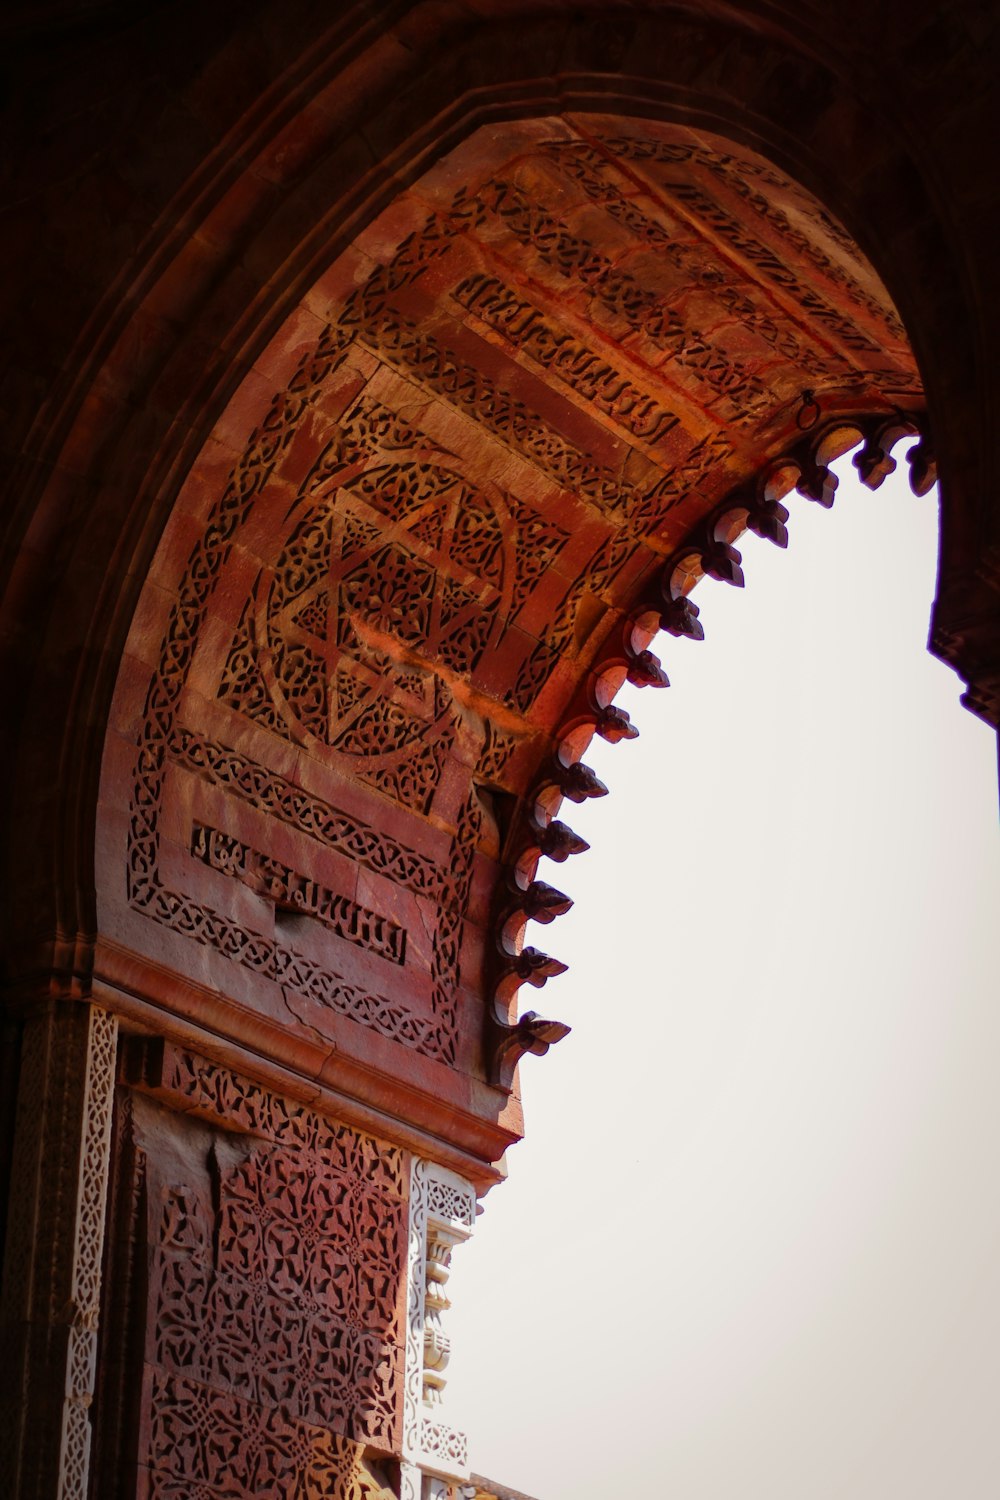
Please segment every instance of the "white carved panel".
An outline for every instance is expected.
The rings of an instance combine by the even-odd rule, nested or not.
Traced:
[[[469,1237],[475,1224],[476,1200],[473,1186],[452,1172],[416,1157],[411,1166],[408,1256],[408,1293],[403,1445],[404,1460],[435,1475],[460,1480],[469,1477],[467,1437],[446,1422],[442,1408],[450,1344],[442,1322],[449,1306],[446,1290],[452,1249]]]

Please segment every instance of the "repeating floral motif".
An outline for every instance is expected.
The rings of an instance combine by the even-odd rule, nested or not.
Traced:
[[[202,1118],[228,1131],[256,1137],[321,1155],[329,1170],[349,1178],[370,1183],[378,1193],[403,1198],[406,1194],[405,1156],[399,1149],[331,1121],[322,1115],[269,1090],[253,1080],[172,1045],[164,1044],[153,1075],[143,1077],[143,1086],[177,1110]]]
[[[396,1500],[393,1491],[370,1471],[360,1446],[321,1427],[285,1422],[277,1413],[259,1410],[237,1396],[213,1390],[196,1381],[157,1371],[152,1390],[153,1423],[150,1438],[150,1493],[154,1500],[292,1500],[311,1500],[319,1494],[332,1500]]]
[[[155,1308],[147,1351],[148,1462],[157,1494],[172,1495],[183,1481],[194,1492],[240,1500],[253,1496],[378,1495],[383,1487],[360,1464],[361,1447],[397,1452],[401,1441],[407,1209],[401,1154],[186,1054],[172,1054],[155,1093],[209,1115],[235,1105],[242,1127],[286,1134],[285,1142],[257,1138],[243,1159],[215,1152],[213,1204],[197,1186],[165,1183],[159,1194],[151,1270]]]

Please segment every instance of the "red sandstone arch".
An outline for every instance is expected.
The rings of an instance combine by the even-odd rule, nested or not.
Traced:
[[[14,319],[15,342],[26,383],[59,373],[38,412],[22,403],[6,568],[12,569],[12,680],[26,697],[27,720],[6,785],[30,785],[35,826],[41,809],[61,858],[18,887],[25,897],[13,924],[30,966],[55,945],[59,971],[87,970],[87,934],[92,933],[90,814],[105,704],[133,602],[181,475],[231,390],[307,283],[318,254],[325,258],[431,159],[484,118],[510,118],[593,104],[700,123],[755,146],[817,193],[876,260],[926,368],[945,478],[942,599],[957,601],[938,626],[938,647],[984,683],[989,608],[975,561],[991,524],[982,506],[992,425],[984,419],[990,384],[983,291],[970,280],[968,247],[979,243],[974,209],[938,192],[939,168],[926,134],[913,128],[933,88],[933,30],[917,29],[906,51],[889,18],[853,27],[815,17],[815,33],[778,21],[654,11],[635,16],[506,6],[471,28],[446,11],[408,10],[396,25],[354,30],[354,17],[316,37],[307,18],[287,9],[278,28],[201,35],[202,52],[151,21],[148,46],[162,49],[164,107],[143,159],[155,164],[142,196],[108,172],[103,190],[122,192],[138,251],[126,258],[108,235],[73,250],[79,273],[61,286],[62,317],[46,338]],[[120,68],[128,47],[113,32],[92,45],[94,69],[116,77],[121,110],[138,107]],[[57,588],[46,537],[71,534],[84,512],[89,523],[86,556],[69,549]],[[59,750],[48,730],[52,701],[77,705],[58,716],[68,728]],[[65,244],[65,232],[29,275],[50,288],[48,265]],[[87,637],[81,672],[66,660],[65,641]],[[54,187],[48,212],[68,227],[73,211]],[[191,123],[211,110],[210,149]],[[879,25],[894,36],[892,58],[885,57]],[[989,691],[983,684],[972,695],[988,714]],[[977,396],[957,396],[974,370]],[[850,174],[843,172],[843,140],[850,140]],[[915,59],[928,81],[912,86]],[[69,37],[67,67],[78,56]],[[29,153],[24,172],[40,170]]]
[[[475,17],[450,4],[353,9],[326,27],[304,3],[183,24],[176,9],[123,27],[113,7],[92,7],[79,30],[16,23],[15,135],[23,137],[12,356],[3,626],[9,693],[23,708],[3,737],[3,785],[9,801],[7,971],[15,997],[97,998],[139,1032],[166,1035],[486,1184],[521,1122],[509,1072],[518,1051],[548,1045],[552,1029],[502,1014],[515,979],[543,978],[547,963],[517,953],[524,913],[556,912],[560,895],[533,885],[533,861],[559,797],[595,790],[575,764],[591,729],[628,733],[610,700],[624,673],[658,681],[649,628],[696,629],[685,591],[698,570],[734,577],[733,541],[744,520],[780,539],[783,489],[797,481],[823,499],[826,457],[861,427],[871,474],[884,464],[892,435],[922,422],[925,385],[943,477],[942,558],[934,647],[969,678],[971,706],[997,721],[996,534],[989,217],[973,150],[987,112],[988,51],[973,7],[955,7],[951,26],[898,9],[831,18],[823,8],[528,6],[496,0]],[[538,147],[555,139],[595,148],[619,217],[573,172],[542,172]],[[470,204],[468,161],[447,177],[478,129],[480,143],[519,139],[529,178],[496,185],[505,152],[480,144],[488,202]],[[728,309],[685,282],[698,249],[728,237]],[[688,271],[640,245],[640,218],[689,254]],[[978,82],[953,120],[939,104],[962,71]],[[448,331],[443,359],[411,358],[399,340],[419,350],[423,331]],[[574,260],[562,235],[599,218],[597,244]],[[51,151],[34,118],[76,119]],[[493,380],[470,417],[468,370]],[[346,741],[368,714],[366,755]],[[376,467],[396,499],[364,486]],[[662,373],[693,350],[702,364]],[[732,399],[757,381],[757,405]]]
[[[686,594],[702,571],[736,579],[733,540],[745,523],[783,540],[782,496],[795,482],[825,501],[827,463],[870,417],[881,433],[915,432],[923,398],[901,326],[873,273],[833,221],[770,166],[703,133],[604,115],[573,114],[478,131],[391,203],[323,272],[244,376],[184,476],[125,646],[104,757],[98,836],[95,991],[142,1024],[174,1031],[325,1092],[365,1126],[445,1141],[454,1165],[481,1181],[520,1127],[516,1099],[507,1103],[518,1053],[546,1046],[560,1028],[517,1017],[517,988],[538,985],[561,966],[520,943],[526,920],[556,916],[567,900],[534,878],[539,854],[558,834],[559,804],[602,792],[580,761],[590,735],[631,732],[611,701],[622,681],[667,682],[648,646],[659,625],[694,630]],[[868,462],[885,466],[874,427]]]

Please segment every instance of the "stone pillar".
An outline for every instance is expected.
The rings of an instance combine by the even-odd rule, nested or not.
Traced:
[[[441,1409],[450,1345],[441,1320],[449,1305],[445,1291],[452,1249],[471,1235],[476,1217],[476,1194],[471,1184],[455,1174],[428,1161],[414,1157],[411,1165],[408,1264],[407,1331],[401,1488],[402,1500],[428,1500],[442,1490],[442,1481],[468,1479],[467,1437],[447,1422]]]
[[[3,1352],[0,1385],[3,1394],[4,1430],[0,1448],[0,1494],[13,1500],[86,1500],[91,1436],[89,1408],[93,1397],[118,1019],[89,1003],[48,1000],[32,1011],[24,1024],[0,1316]]]

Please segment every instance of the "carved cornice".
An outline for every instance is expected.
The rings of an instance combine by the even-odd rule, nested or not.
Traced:
[[[668,687],[668,677],[648,646],[659,632],[701,641],[705,635],[691,591],[703,577],[743,588],[742,557],[734,544],[746,529],[785,549],[789,513],[782,501],[794,490],[826,509],[833,505],[839,479],[829,464],[855,447],[853,463],[863,484],[874,491],[898,465],[892,451],[905,439],[913,440],[905,456],[913,493],[926,495],[937,479],[926,414],[917,411],[823,419],[810,391],[801,403],[809,433],[763,469],[754,483],[731,494],[702,519],[676,548],[605,644],[557,732],[552,760],[524,800],[525,810],[510,836],[494,917],[495,951],[492,1007],[487,1018],[487,1047],[493,1082],[509,1088],[518,1058],[529,1052],[540,1055],[570,1031],[563,1023],[541,1019],[533,1010],[517,1015],[517,994],[524,983],[538,989],[567,969],[561,961],[522,943],[528,921],[550,922],[570,908],[571,900],[536,877],[544,853],[561,860],[588,847],[557,816],[565,799],[579,803],[609,790],[579,758],[595,733],[614,744],[639,732],[612,701],[626,681],[638,686]],[[985,718],[1000,699],[1000,671],[963,700]]]

